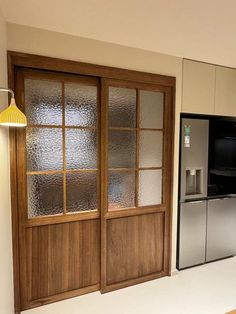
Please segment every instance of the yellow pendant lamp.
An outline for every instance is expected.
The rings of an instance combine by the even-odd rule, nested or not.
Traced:
[[[27,120],[25,114],[19,110],[19,109],[16,105],[14,96],[14,92],[11,89],[5,88],[0,87],[0,91],[7,92],[11,93],[12,97],[11,98],[10,106],[0,113],[0,125],[4,126],[15,127],[25,127],[27,124]]]

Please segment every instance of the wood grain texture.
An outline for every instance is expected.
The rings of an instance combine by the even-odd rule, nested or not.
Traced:
[[[32,227],[26,229],[26,254],[25,258],[27,273],[26,283],[27,291],[27,301],[33,301],[74,290],[88,287],[98,285],[100,281],[100,220],[96,220],[80,221],[61,224]]]
[[[76,214],[34,219],[27,219],[26,203],[24,147],[24,131],[11,129],[11,171],[12,193],[13,240],[14,266],[15,296],[15,312],[75,296],[98,290],[105,292],[161,277],[168,274],[170,270],[171,229],[173,158],[175,78],[166,76],[83,63],[15,52],[8,52],[8,58],[9,86],[16,91],[17,102],[20,108],[24,101],[24,93],[22,72],[26,71],[27,75],[41,79],[50,76],[50,80],[55,80],[85,83],[98,86],[98,97],[102,104],[98,109],[101,115],[101,124],[98,120],[99,138],[99,158],[98,171],[102,177],[98,179],[98,190],[101,196],[100,202],[100,211]],[[157,91],[165,93],[164,128],[164,143],[163,169],[164,173],[163,186],[163,204],[156,206],[148,206],[111,212],[107,212],[107,165],[108,115],[107,108],[108,96],[107,87],[110,85]],[[19,154],[20,163],[16,161]],[[134,128],[136,132],[140,129]]]
[[[18,278],[14,276],[20,284],[15,291],[20,293],[16,301],[20,302],[16,309],[24,310],[48,303],[74,296],[83,294],[100,289],[100,218],[99,207],[97,211],[90,211],[67,215],[64,208],[64,214],[39,217],[28,219],[27,210],[27,191],[26,176],[32,175],[26,172],[26,154],[25,149],[26,145],[25,133],[25,129],[16,130],[16,138],[13,144],[16,159],[12,171],[13,177],[16,182],[16,192],[14,195],[16,210],[19,215],[17,223],[19,227],[18,240],[19,238],[19,251],[18,263],[19,271],[15,267]],[[55,73],[41,72],[19,68],[15,73],[16,79],[16,96],[19,107],[24,111],[24,101],[25,97],[24,84],[24,79],[29,76],[32,78],[62,81],[62,88],[67,80],[79,83],[98,85],[98,78],[87,78],[71,76]],[[64,176],[67,172],[64,161],[64,168],[62,172]],[[65,121],[63,113],[63,123]]]
[[[155,213],[151,214],[122,218],[112,219],[107,222],[107,285],[115,284],[124,281],[141,277],[155,273],[163,272],[164,262],[163,264],[164,234],[164,213]]]
[[[155,279],[170,274],[171,256],[171,232],[173,165],[174,123],[174,98],[175,86],[162,85],[156,84],[147,84],[138,81],[134,82],[108,79],[103,79],[102,100],[102,111],[104,111],[102,122],[104,138],[103,136],[103,151],[104,155],[103,166],[103,170],[105,177],[105,188],[107,185],[107,179],[106,175],[108,168],[108,149],[108,139],[107,135],[108,127],[108,119],[107,115],[109,86],[114,86],[124,88],[135,88],[138,94],[140,90],[162,92],[164,95],[163,129],[159,130],[163,132],[163,166],[158,168],[163,170],[162,183],[162,204],[139,207],[136,201],[136,207],[132,208],[125,208],[108,211],[107,192],[102,196],[103,208],[101,214],[102,227],[101,231],[102,235],[102,262],[101,291],[102,293],[118,289],[149,280]],[[134,170],[139,171],[139,150],[137,154],[139,144],[137,140],[136,145],[136,166]],[[137,124],[135,130],[139,133],[139,111],[138,109],[136,120]],[[154,169],[155,167],[146,167],[141,170],[147,170]],[[139,97],[137,97],[136,106],[139,104]],[[158,131],[155,129],[148,129],[154,131]],[[127,171],[130,169],[120,169]]]
[[[130,70],[117,68],[74,61],[48,57],[36,55],[17,52],[12,51],[8,51],[8,55],[11,60],[11,63],[16,66],[25,67],[44,70],[55,71],[59,71],[67,73],[75,74],[86,75],[104,78],[108,78],[147,83],[154,84],[158,84],[166,86],[174,86],[176,81],[175,77],[161,75],[144,72]]]

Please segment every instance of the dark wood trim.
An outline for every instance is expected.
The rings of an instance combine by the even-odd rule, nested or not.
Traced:
[[[74,74],[86,75],[99,77],[104,78],[108,78],[121,80],[132,81],[143,83],[157,84],[165,86],[174,86],[176,81],[175,77],[168,76],[124,69],[117,68],[74,61],[48,57],[31,54],[22,53],[13,51],[8,51],[8,56],[11,60],[11,63],[16,66],[31,68],[50,71],[56,71]]]

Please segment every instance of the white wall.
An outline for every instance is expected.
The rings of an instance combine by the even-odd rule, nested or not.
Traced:
[[[9,166],[8,132],[9,130],[0,126],[0,314],[13,314],[13,290],[12,267],[12,252],[11,229],[11,211],[10,207]],[[0,86],[7,87],[7,69],[6,46],[6,23],[0,11]],[[0,111],[5,108],[8,100],[7,95],[0,93]]]
[[[178,159],[179,115],[181,108],[182,63],[182,59],[139,49],[122,46],[64,34],[8,23],[7,26],[7,49],[10,50],[72,60],[117,67],[154,73],[175,76],[177,80],[176,93],[176,106],[175,110],[176,114],[174,162],[174,186],[173,209],[172,265],[172,271],[175,271],[176,255],[176,241],[177,219],[177,204],[178,182]]]

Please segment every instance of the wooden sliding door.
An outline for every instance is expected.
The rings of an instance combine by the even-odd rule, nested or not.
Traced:
[[[102,276],[101,281],[103,293],[104,292],[167,275],[169,271],[170,233],[170,225],[172,150],[172,133],[173,120],[171,88],[155,85],[104,79],[102,83],[102,149],[105,153],[102,159]]]
[[[100,221],[99,217],[100,205],[99,132],[99,81],[95,78],[91,78],[22,69],[17,71],[16,84],[17,88],[16,92],[17,102],[26,113],[28,120],[28,127],[17,131],[17,158],[16,162],[17,176],[20,242],[20,274],[21,310],[61,299],[98,290],[100,281]]]
[[[167,275],[170,273],[172,180],[175,78],[153,74],[138,72],[26,54],[9,52],[9,86],[16,91],[16,102],[26,115],[29,122],[26,128],[11,129],[11,169],[15,303],[16,312],[97,290],[106,292]]]

